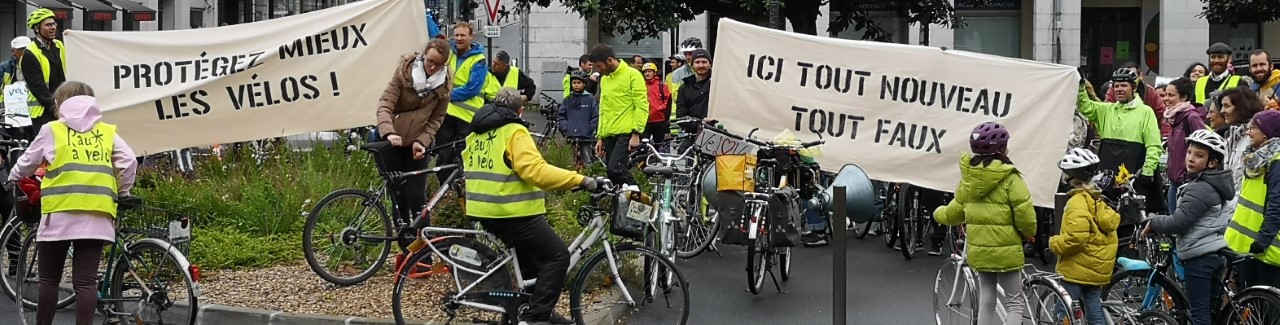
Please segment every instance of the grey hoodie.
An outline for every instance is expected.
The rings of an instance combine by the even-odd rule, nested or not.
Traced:
[[[1223,205],[1226,201],[1234,196],[1234,184],[1231,170],[1207,170],[1191,177],[1189,182],[1181,187],[1178,196],[1176,211],[1170,216],[1160,216],[1151,218],[1149,226],[1156,233],[1179,235],[1178,246],[1179,258],[1185,260],[1211,253],[1226,247],[1224,232],[1230,216],[1221,213]]]

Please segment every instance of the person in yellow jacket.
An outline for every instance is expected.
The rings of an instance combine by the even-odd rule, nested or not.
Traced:
[[[27,46],[19,62],[21,72],[25,79],[29,92],[30,102],[38,102],[40,105],[28,107],[34,130],[39,130],[41,126],[57,119],[56,115],[52,111],[56,105],[53,99],[53,91],[66,81],[65,72],[66,68],[65,51],[61,40],[56,39],[58,23],[54,20],[54,14],[50,9],[42,8],[34,11],[28,17],[27,25],[36,35],[32,44]]]
[[[477,112],[463,155],[466,184],[466,214],[517,251],[523,273],[529,278],[538,278],[529,303],[529,309],[521,314],[520,324],[574,324],[569,320],[553,312],[565,283],[569,262],[568,248],[545,219],[546,210],[544,190],[563,190],[578,186],[593,191],[597,186],[597,180],[549,164],[544,160],[520,117],[524,109],[524,102],[517,90],[503,87],[498,93],[494,103]]]
[[[1248,88],[1251,79],[1236,75],[1233,72],[1231,61],[1233,54],[1233,50],[1228,44],[1218,42],[1212,45],[1206,50],[1206,54],[1209,55],[1210,71],[1210,75],[1202,77],[1197,80],[1194,94],[1196,103],[1205,103],[1208,99],[1210,93],[1231,88],[1242,87]]]
[[[1229,248],[1238,252],[1246,252],[1257,255],[1256,259],[1243,264],[1237,270],[1247,286],[1262,285],[1280,287],[1280,246],[1280,241],[1275,240],[1280,230],[1280,190],[1272,190],[1280,187],[1280,164],[1273,163],[1280,158],[1280,111],[1266,110],[1254,115],[1246,132],[1251,142],[1242,159],[1245,176],[1236,204],[1234,213],[1225,233],[1225,238]]]
[[[463,138],[469,133],[468,128],[476,112],[484,105],[483,90],[490,75],[484,55],[485,49],[483,45],[473,42],[473,26],[467,21],[456,23],[454,30],[454,40],[451,45],[453,50],[446,64],[453,74],[452,87],[449,96],[447,114],[436,135],[435,143],[441,144],[450,143]],[[436,165],[455,163],[458,158],[458,151],[451,148],[443,148],[438,153]]]
[[[1059,161],[1059,167],[1066,173],[1065,179],[1072,187],[1062,216],[1060,233],[1051,237],[1049,243],[1050,250],[1060,257],[1055,269],[1063,278],[1063,286],[1071,296],[1081,300],[1088,324],[1106,324],[1105,311],[1102,307],[1102,286],[1110,283],[1118,246],[1117,230],[1121,217],[1101,199],[1101,192],[1092,180],[1099,170],[1099,157],[1086,149],[1073,148]]]
[[[619,61],[613,48],[605,44],[600,44],[593,48],[590,55],[594,70],[602,74],[599,85],[599,112],[596,149],[597,155],[605,157],[607,177],[616,184],[636,184],[630,173],[629,151],[638,147],[649,116],[649,99],[644,77],[639,71]]]

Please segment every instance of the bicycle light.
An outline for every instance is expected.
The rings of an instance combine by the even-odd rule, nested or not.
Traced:
[[[201,278],[199,266],[195,264],[191,264],[188,268],[189,273],[190,271],[191,277],[193,282],[200,282],[200,276]]]

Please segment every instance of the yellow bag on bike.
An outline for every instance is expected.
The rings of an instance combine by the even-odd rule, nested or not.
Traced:
[[[757,157],[749,155],[722,155],[716,157],[716,163],[717,191],[755,191],[754,171],[757,164]]]

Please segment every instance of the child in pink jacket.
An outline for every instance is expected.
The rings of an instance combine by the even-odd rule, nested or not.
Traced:
[[[65,210],[42,215],[36,234],[39,284],[37,303],[37,323],[47,323],[51,321],[56,308],[57,292],[68,249],[75,246],[72,264],[72,283],[75,293],[77,324],[92,324],[96,302],[96,274],[104,245],[115,238],[113,216],[106,212],[97,211]],[[65,139],[79,139],[79,151],[105,147],[110,140],[111,151],[110,158],[116,178],[116,197],[128,196],[135,179],[136,163],[133,151],[118,134],[108,139],[101,139],[102,132],[115,127],[108,125],[98,128],[102,116],[95,98],[88,96],[74,96],[58,104],[57,113],[59,120],[42,126],[28,149],[15,163],[8,180],[13,181],[32,176],[39,167],[47,161],[52,168],[59,157],[54,156],[58,145],[78,146],[64,143],[55,145],[55,130],[66,130]],[[49,169],[42,187],[42,205],[47,206],[53,191],[46,187],[61,169],[74,170],[64,166],[57,169]]]

